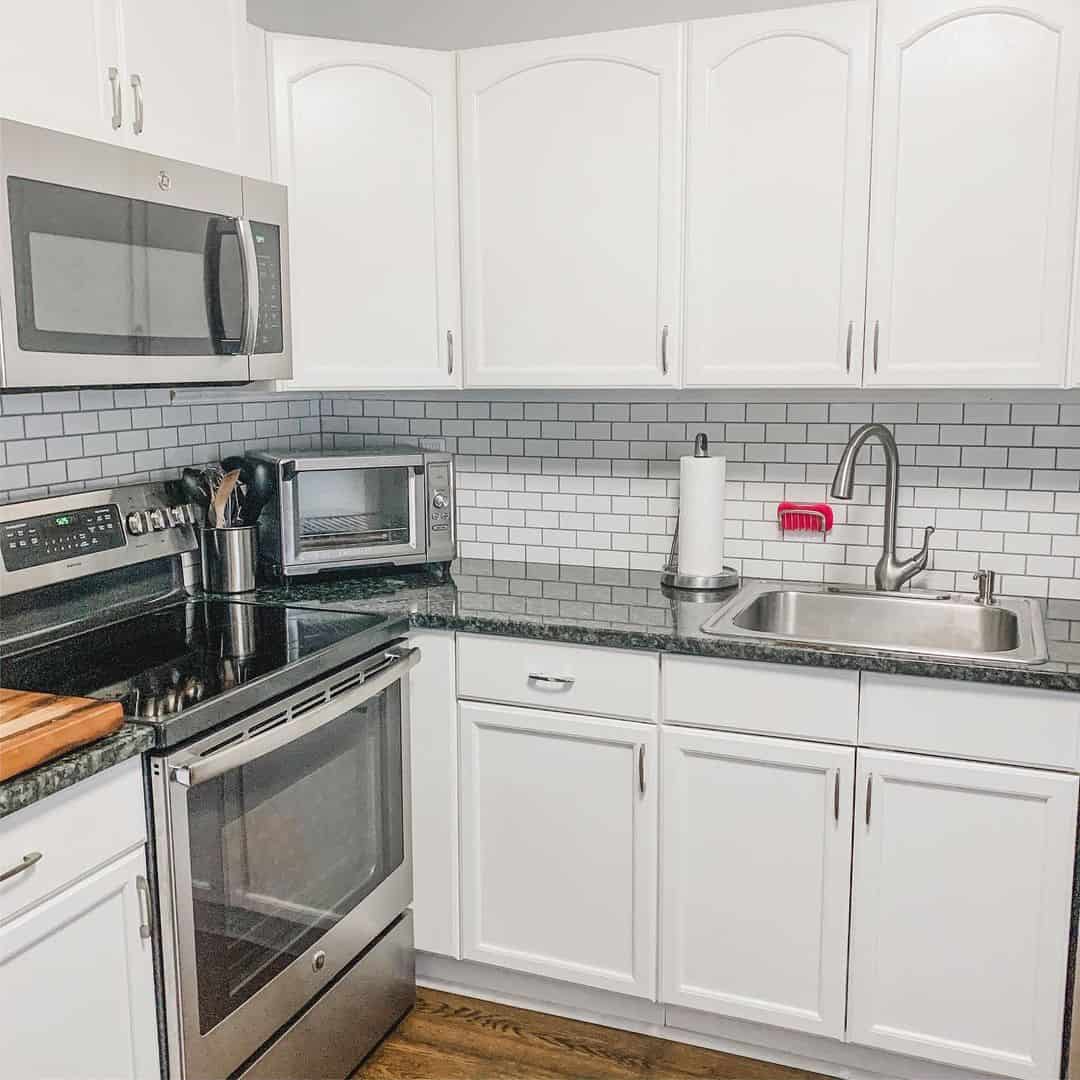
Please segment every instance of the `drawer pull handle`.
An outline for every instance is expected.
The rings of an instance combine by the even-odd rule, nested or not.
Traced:
[[[575,679],[571,677],[565,677],[553,676],[535,673],[529,673],[527,681],[531,684],[535,684],[541,687],[549,687],[556,690],[568,690],[574,685]]]
[[[43,858],[43,853],[34,851],[24,855],[20,863],[0,874],[0,882],[6,881],[28,870]]]

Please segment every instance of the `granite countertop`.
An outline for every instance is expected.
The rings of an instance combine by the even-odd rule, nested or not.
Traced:
[[[0,819],[55,793],[71,786],[129,758],[139,755],[152,747],[154,739],[151,729],[135,723],[126,723],[112,734],[67,753],[8,780],[0,783]]]
[[[449,575],[431,567],[378,575],[332,576],[261,587],[247,597],[255,603],[284,604],[356,611],[408,614],[412,626],[701,656],[901,674],[1080,693],[1080,601],[1050,600],[1045,611],[1050,661],[1029,669],[984,661],[950,660],[828,646],[791,644],[703,634],[700,629],[705,620],[733,599],[732,592],[700,597],[672,596],[661,588],[658,572],[464,559],[452,564]]]

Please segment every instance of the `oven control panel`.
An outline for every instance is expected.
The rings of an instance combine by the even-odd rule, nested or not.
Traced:
[[[74,555],[89,554],[124,546],[126,539],[118,508],[115,503],[4,522],[0,527],[0,551],[7,571],[19,570],[69,558]]]

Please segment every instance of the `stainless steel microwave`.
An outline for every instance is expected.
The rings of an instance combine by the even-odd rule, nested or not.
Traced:
[[[453,463],[450,453],[424,451],[406,446],[374,450],[250,452],[248,458],[269,467],[272,492],[259,517],[259,561],[264,572],[279,578],[364,567],[452,561],[456,538]]]
[[[291,377],[287,191],[278,185],[10,121],[0,119],[0,388],[9,389],[39,387],[241,382]]]

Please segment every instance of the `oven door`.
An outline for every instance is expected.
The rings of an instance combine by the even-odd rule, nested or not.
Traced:
[[[406,672],[419,660],[419,650],[393,647],[256,712],[152,766],[169,1054],[174,1073],[186,1079],[226,1077],[291,1019],[411,903],[411,853]]]
[[[247,381],[258,306],[258,272],[251,260],[255,240],[244,217],[242,178],[10,122],[0,122],[0,303],[3,340],[3,383],[4,387]],[[263,238],[266,249],[274,238],[272,231]]]
[[[416,453],[373,457],[319,457],[290,460],[280,463],[280,499],[282,563],[287,574],[368,563],[423,560],[427,551],[426,482],[423,456]]]

